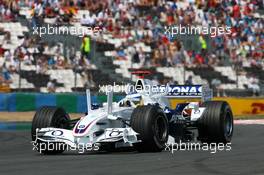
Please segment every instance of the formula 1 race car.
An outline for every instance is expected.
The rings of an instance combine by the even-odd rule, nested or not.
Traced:
[[[87,114],[79,119],[71,120],[69,116],[62,107],[42,106],[36,113],[32,122],[32,139],[38,151],[45,154],[61,153],[66,149],[65,145],[77,149],[81,147],[90,150],[112,151],[119,148],[124,148],[131,147],[140,152],[158,152],[163,150],[168,143],[199,141],[203,143],[227,143],[231,141],[233,130],[233,116],[232,111],[228,103],[224,101],[209,101],[212,97],[212,92],[207,86],[197,85],[155,85],[152,81],[145,79],[138,79],[134,90],[129,91],[125,97],[119,102],[112,102],[113,95],[113,91],[107,92],[107,103],[100,107],[91,103],[90,93],[87,89]],[[169,97],[182,98],[201,98],[201,102],[189,102],[177,104],[176,109],[171,109],[168,99]]]

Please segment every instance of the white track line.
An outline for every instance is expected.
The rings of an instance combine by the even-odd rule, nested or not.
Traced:
[[[255,124],[264,125],[264,119],[259,119],[255,120],[234,120],[234,124],[242,125],[246,125]]]

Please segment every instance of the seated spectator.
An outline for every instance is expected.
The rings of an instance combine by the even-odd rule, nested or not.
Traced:
[[[95,22],[95,19],[93,17],[85,15],[84,13],[80,21],[81,25],[89,27],[94,26]]]
[[[39,74],[45,74],[45,73],[48,69],[48,65],[47,60],[43,60],[46,58],[39,58],[41,59],[37,60],[36,73]]]
[[[52,80],[50,80],[47,84],[47,89],[49,93],[54,93],[56,90],[56,80],[54,79]]]
[[[3,73],[4,83],[9,85],[9,84],[13,83],[12,82],[9,69],[8,69],[4,67],[3,70],[2,75]]]
[[[58,58],[57,56],[56,67],[58,69],[64,69],[65,67],[65,60],[63,56],[59,56]]]
[[[135,63],[139,63],[140,62],[139,58],[139,54],[137,50],[135,48],[135,51],[132,57],[132,62]]]
[[[86,71],[86,75],[85,73],[83,77],[86,81],[84,87],[86,87],[86,89],[90,88],[94,88],[95,87],[95,83],[93,79],[92,73],[90,71]],[[82,73],[81,75],[83,75]]]
[[[2,67],[0,67],[0,87],[3,83],[4,85],[4,78],[2,74]]]
[[[196,54],[194,63],[198,65],[202,65],[206,62],[205,61],[201,54]]]
[[[248,89],[251,89],[253,93],[254,96],[259,96],[260,92],[259,80],[254,76],[250,76],[249,81],[250,83],[248,85]]]
[[[193,76],[192,78],[191,74],[185,82],[185,85],[193,85]]]
[[[27,52],[23,59],[24,63],[27,65],[32,65],[32,64],[34,60],[34,59],[31,53]]]
[[[56,63],[56,62],[53,56],[50,56],[48,59],[48,64],[49,68],[54,68],[54,67]]]
[[[121,49],[117,51],[116,55],[118,60],[126,60],[126,55],[124,51],[125,50],[121,50]]]
[[[9,69],[8,69],[5,67],[1,67],[0,70],[1,75],[2,79],[1,77],[2,84],[8,85],[12,83],[12,82]]]
[[[2,44],[0,44],[0,57],[4,56],[5,49],[2,47]]]
[[[145,60],[146,62],[146,54],[144,52],[142,47],[140,47],[139,50],[139,57],[140,63],[140,67],[144,67],[146,63]]]
[[[216,91],[217,97],[221,96],[222,89],[221,86],[221,82],[222,84],[221,80],[217,79],[219,78],[214,78],[211,82],[211,84],[213,91]]]

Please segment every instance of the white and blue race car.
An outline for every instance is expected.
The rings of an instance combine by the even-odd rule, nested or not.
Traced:
[[[107,103],[101,107],[95,106],[91,103],[90,93],[87,89],[87,114],[79,119],[71,120],[69,116],[62,107],[44,106],[37,111],[32,122],[32,139],[37,151],[46,154],[62,153],[66,148],[91,150],[98,151],[112,151],[119,148],[134,148],[140,152],[158,152],[163,150],[168,143],[199,141],[203,143],[227,143],[231,141],[233,130],[233,116],[232,111],[228,103],[224,101],[209,101],[212,97],[212,92],[208,87],[200,85],[188,86],[170,86],[168,85],[164,86],[154,85],[151,80],[144,79],[140,79],[136,82],[135,89],[135,93],[129,93],[120,102],[112,102],[113,92],[111,91],[107,93]],[[187,98],[200,97],[202,101],[177,104],[176,108],[171,109],[168,98],[172,96],[178,98]]]

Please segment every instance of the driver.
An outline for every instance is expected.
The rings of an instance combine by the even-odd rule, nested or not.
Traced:
[[[131,107],[131,102],[128,100],[124,100],[126,101],[121,101],[119,105],[121,107]]]

